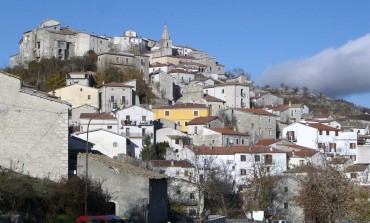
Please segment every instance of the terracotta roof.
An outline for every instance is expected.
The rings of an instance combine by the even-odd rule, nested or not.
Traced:
[[[248,134],[238,132],[231,129],[225,128],[208,128],[211,130],[222,134],[229,135],[233,135],[248,136]]]
[[[222,147],[198,146],[200,147],[194,147],[194,152],[198,155],[232,155],[238,153],[285,153],[285,152],[275,149],[272,148],[259,146],[259,147],[240,146]]]
[[[337,131],[338,131],[340,130],[333,127],[319,123],[304,123],[306,124],[301,123],[301,124],[309,126],[313,128],[315,128],[319,130]]]
[[[242,112],[252,113],[255,114],[260,115],[275,116],[275,115],[269,112],[262,109],[248,108],[235,108],[235,110],[238,110]]]
[[[130,86],[125,83],[111,82],[109,83],[103,84],[103,86],[112,87],[126,87],[133,88],[133,86]]]
[[[191,72],[181,69],[174,69],[168,72],[169,74],[176,73],[192,74],[197,74],[197,72]]]
[[[282,140],[280,139],[262,139],[262,140],[254,144],[254,145],[259,146],[269,146]]]
[[[159,67],[170,66],[166,64],[156,63],[158,64],[153,64],[149,66],[151,67]]]
[[[345,157],[334,157],[333,159],[328,162],[328,164],[338,165],[339,164],[344,164],[349,160],[350,160],[349,158]]]
[[[199,117],[192,120],[187,123],[187,125],[200,125],[205,124],[218,118],[218,116],[209,116],[207,117]]]
[[[173,56],[174,58],[187,59],[195,59],[195,58],[191,56],[187,56],[177,55],[178,56]]]
[[[196,108],[203,109],[207,109],[206,105],[204,104],[189,103],[185,103],[183,104],[178,104],[165,106],[161,106],[153,108],[154,109],[191,109]]]
[[[314,120],[316,118],[330,118],[328,117],[332,115],[330,114],[318,114],[313,116]]]
[[[170,160],[150,160],[151,164],[156,167],[175,167],[190,168],[194,168],[194,167],[189,161],[185,160],[174,161]]]
[[[366,163],[368,164],[354,164],[347,167],[345,171],[348,172],[363,172],[368,168],[370,164]]]
[[[214,102],[225,102],[225,101],[215,97],[211,96],[207,94],[205,94],[203,98],[204,99],[207,101]]]
[[[116,118],[114,116],[107,113],[81,113],[80,116],[81,119],[88,119],[93,118],[95,120],[115,120]]]
[[[288,109],[290,107],[287,105],[269,105],[264,107],[268,108],[266,109],[270,109],[274,111],[283,111]]]
[[[186,62],[180,61],[180,64],[185,65],[193,65],[201,67],[206,67],[206,65],[200,63],[192,62]]]
[[[293,151],[286,153],[289,155],[287,156],[293,157],[293,155],[294,153],[294,156],[301,157],[311,157],[316,154],[320,152],[319,151],[312,149],[303,149],[301,150],[295,151],[293,152]]]

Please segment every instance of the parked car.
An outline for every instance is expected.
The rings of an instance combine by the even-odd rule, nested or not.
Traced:
[[[273,223],[293,223],[291,221],[287,220],[274,220]]]

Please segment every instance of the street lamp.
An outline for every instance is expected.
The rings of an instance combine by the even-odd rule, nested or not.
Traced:
[[[90,118],[87,125],[86,140],[86,144],[85,159],[86,157],[85,164],[85,216],[87,216],[88,198],[88,159],[89,141],[89,127],[92,120],[96,117],[100,115],[105,113],[109,113],[115,111],[115,109],[111,110],[113,111],[110,111],[102,113],[98,113],[90,117]]]

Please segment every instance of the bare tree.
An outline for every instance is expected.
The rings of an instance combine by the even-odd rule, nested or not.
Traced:
[[[306,165],[306,176],[301,181],[301,189],[296,198],[297,203],[305,210],[306,214],[316,221],[323,222],[340,222],[344,220],[354,220],[362,211],[366,211],[362,207],[370,207],[365,203],[363,199],[358,199],[355,192],[356,188],[355,186],[343,173],[336,170],[330,166],[324,166],[323,168],[315,167],[311,165]]]

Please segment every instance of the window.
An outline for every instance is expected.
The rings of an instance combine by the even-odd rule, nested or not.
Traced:
[[[350,149],[356,149],[356,143],[350,143]]]
[[[245,155],[241,155],[240,157],[241,161],[244,161],[242,162],[246,161],[246,156]]]
[[[82,87],[81,89],[80,87],[80,91],[83,91]]]
[[[187,170],[184,171],[184,176],[188,176],[189,175],[189,171]]]
[[[244,139],[242,139],[241,142],[242,145],[244,145]]]
[[[236,139],[236,145],[240,144],[239,143],[239,139]]]
[[[350,155],[350,157],[349,155],[350,159],[353,159],[351,160],[356,161],[356,155]]]
[[[288,192],[288,187],[284,187],[284,192]]]
[[[266,172],[270,172],[270,167],[266,167]]]
[[[118,143],[117,142],[113,142],[113,147],[118,147]]]
[[[170,116],[170,111],[167,110],[163,113],[165,113],[165,116]]]
[[[143,58],[141,58],[141,65],[144,66],[145,66],[145,63]]]
[[[112,126],[107,126],[107,129],[112,129]]]
[[[326,135],[329,135],[329,130],[326,130]]]
[[[179,125],[181,125],[181,121],[177,121],[177,125],[181,126]]]
[[[271,124],[271,118],[269,116],[268,123]]]
[[[336,143],[329,143],[329,152],[336,152]]]
[[[240,169],[240,174],[241,176],[245,176],[246,174],[246,169]]]
[[[256,162],[259,162],[260,160],[260,155],[255,155],[255,157],[254,157]]]
[[[350,173],[350,178],[353,178],[351,179],[356,178],[357,178],[357,173]]]
[[[123,104],[127,103],[126,102],[125,96],[122,96],[121,99],[121,103]]]
[[[262,119],[263,118],[259,117],[259,123],[262,123]]]
[[[288,203],[284,203],[284,209],[288,209]]]
[[[222,93],[224,93],[224,89],[222,89]]]
[[[146,122],[146,116],[142,116],[142,121],[145,122]]]
[[[300,160],[300,166],[303,166],[304,164],[304,160]]]
[[[127,57],[126,60],[126,64],[130,63],[129,62]]]
[[[338,136],[338,131],[335,131],[335,136]]]
[[[128,120],[130,120],[130,115],[126,115],[126,120],[130,121]]]
[[[179,144],[179,139],[175,139],[175,144]]]
[[[87,99],[90,100],[91,100],[91,95],[88,95]]]
[[[119,57],[116,57],[116,63],[119,63]]]
[[[265,154],[265,164],[272,164],[272,155],[267,154],[266,156]]]
[[[190,193],[190,199],[193,199],[191,200],[195,199],[195,194],[194,193]]]
[[[179,171],[176,171],[176,175],[178,176],[179,175]]]
[[[319,135],[322,135],[322,130],[319,130]]]
[[[193,111],[193,116],[199,116],[199,111]]]
[[[198,134],[198,131],[196,130],[198,130],[196,125],[195,127],[194,125],[194,134]]]
[[[212,140],[212,144],[215,144],[215,140],[213,138]]]
[[[111,98],[111,102],[114,102],[114,96],[112,94]]]
[[[272,130],[270,129],[268,130],[270,137],[272,134]]]
[[[321,148],[319,149],[323,148],[323,143],[318,143],[318,148]]]
[[[259,135],[262,135],[262,130],[263,129],[259,128]]]

